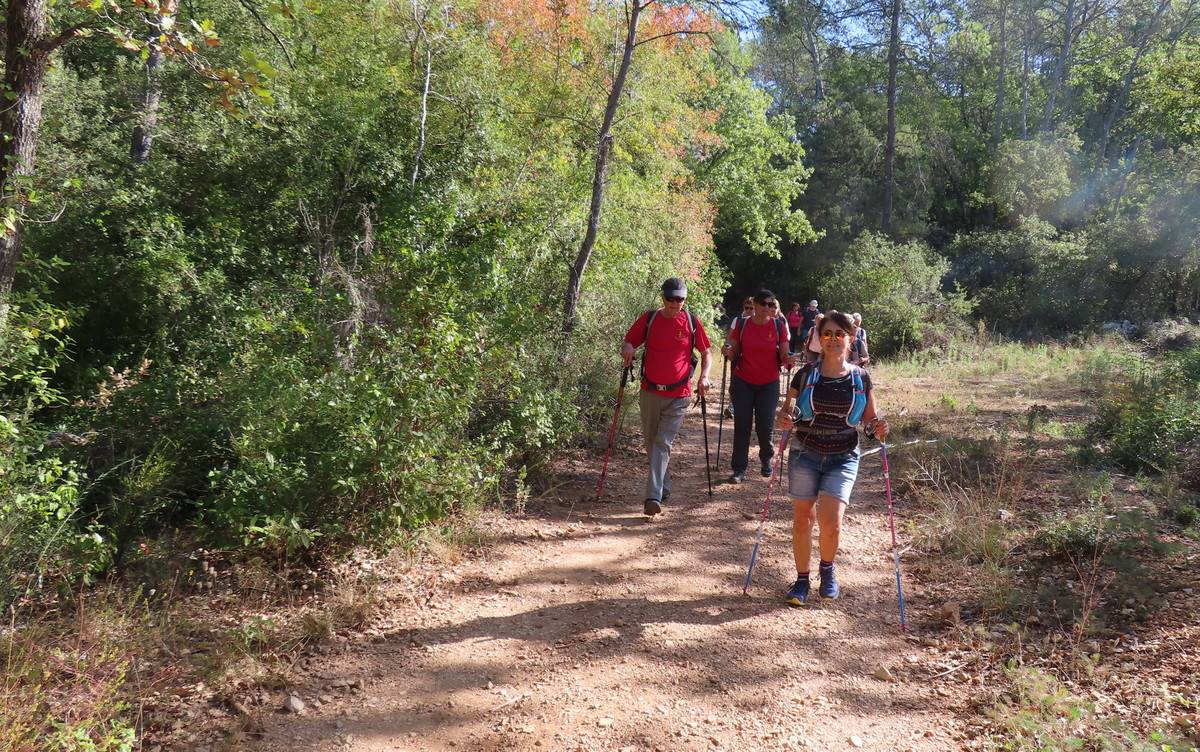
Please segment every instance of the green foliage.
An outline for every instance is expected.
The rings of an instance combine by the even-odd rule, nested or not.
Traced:
[[[805,214],[793,206],[811,172],[800,162],[805,150],[800,143],[789,138],[793,125],[789,116],[768,116],[770,98],[767,93],[754,87],[748,78],[720,62],[712,73],[720,83],[705,94],[701,106],[720,115],[715,125],[717,141],[703,153],[698,172],[699,180],[711,187],[720,210],[717,222],[723,233],[741,238],[752,252],[777,256],[779,241],[784,238],[795,244],[803,244],[818,237]],[[736,50],[725,49],[726,55]]]
[[[30,226],[19,288],[70,313],[54,336],[77,343],[37,367],[13,359],[9,375],[34,374],[52,403],[4,413],[21,434],[4,478],[28,512],[6,553],[18,571],[91,541],[85,570],[132,563],[140,542],[170,529],[209,545],[254,548],[268,557],[293,557],[358,542],[381,546],[409,540],[422,527],[544,477],[555,451],[600,424],[611,397],[620,335],[637,313],[654,304],[660,279],[680,273],[693,289],[689,305],[705,320],[726,280],[711,251],[717,223],[765,254],[784,238],[803,243],[814,234],[794,202],[808,174],[786,118],[768,115],[769,97],[752,85],[737,36],[723,33],[640,45],[616,124],[601,232],[585,279],[576,335],[566,340],[558,318],[570,260],[583,231],[613,39],[625,17],[614,7],[588,7],[580,16],[549,6],[515,17],[496,4],[461,2],[442,15],[406,5],[379,7],[338,1],[270,13],[281,40],[267,39],[238,4],[209,4],[224,44],[209,51],[216,64],[252,70],[270,89],[253,108],[215,112],[204,82],[168,61],[152,158],[142,165],[129,161],[130,101],[140,101],[147,72],[107,44],[80,44],[49,74],[36,199],[61,211],[56,221]],[[87,438],[84,445],[47,449],[41,442],[53,427]],[[655,29],[678,20],[653,11]]]
[[[870,337],[872,354],[886,355],[907,348],[923,349],[948,344],[954,333],[963,330],[971,305],[961,293],[942,291],[942,280],[950,266],[921,242],[896,243],[877,233],[863,233],[821,288],[821,297],[842,310],[861,313]]]
[[[1055,139],[1007,140],[999,148],[993,168],[993,194],[1003,215],[1054,218],[1058,216],[1062,202],[1072,194],[1074,189],[1072,167],[1081,145],[1079,139],[1071,136],[1063,136]]]
[[[62,312],[45,306],[12,307],[6,326],[0,329],[0,607],[7,606],[13,598],[61,577],[72,577],[90,570],[104,550],[99,537],[79,516],[80,499],[85,486],[83,470],[58,448],[65,441],[84,441],[81,437],[55,432],[37,418],[63,406],[63,398],[50,381],[68,346],[63,334],[69,324]]]
[[[952,277],[976,303],[976,314],[1007,334],[1025,334],[1032,330],[1050,333],[1077,331],[1096,319],[1104,304],[1102,280],[1097,279],[1096,262],[1088,252],[1087,239],[1081,235],[1060,233],[1049,223],[1034,217],[1021,217],[1013,229],[978,232],[958,235],[944,252],[953,261]]]
[[[1159,473],[1181,467],[1189,457],[1182,450],[1200,443],[1200,346],[1169,355],[1153,373],[1139,369],[1112,383],[1104,399],[1100,402],[1099,413],[1088,429],[1086,441],[1103,444],[1108,458],[1130,472],[1145,471]]]
[[[1173,144],[1196,143],[1200,136],[1200,49],[1194,40],[1174,56],[1165,56],[1139,81],[1133,92],[1135,117],[1138,125],[1151,132],[1164,134]]]

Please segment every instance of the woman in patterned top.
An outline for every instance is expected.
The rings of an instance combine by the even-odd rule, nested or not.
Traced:
[[[834,560],[839,544],[841,522],[857,475],[859,461],[857,425],[862,425],[882,441],[888,436],[888,424],[877,415],[870,374],[847,361],[856,330],[853,320],[844,313],[829,310],[817,327],[822,348],[822,357],[817,363],[804,366],[790,384],[786,400],[777,418],[777,425],[784,429],[794,429],[788,461],[789,495],[793,501],[793,550],[798,578],[786,597],[790,606],[803,606],[809,598],[809,576],[814,520],[819,524],[820,584],[819,593],[822,597],[837,598],[840,591],[834,572]]]

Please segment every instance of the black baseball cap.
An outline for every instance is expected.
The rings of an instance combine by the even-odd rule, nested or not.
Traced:
[[[676,277],[672,277],[664,281],[661,288],[663,297],[677,297],[686,298],[688,293],[686,285],[682,279]]]

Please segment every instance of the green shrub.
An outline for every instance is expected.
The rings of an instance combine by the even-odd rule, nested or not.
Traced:
[[[950,266],[922,242],[895,243],[883,235],[867,231],[858,237],[821,289],[821,297],[850,312],[860,312],[870,336],[870,348],[873,355],[887,355],[906,349],[922,349],[948,346],[955,334],[967,332],[966,318],[973,306],[959,291],[944,292],[942,282]]]
[[[47,582],[70,580],[89,571],[104,555],[103,540],[79,518],[79,505],[84,484],[82,469],[65,456],[61,444],[85,441],[82,437],[53,430],[49,422],[38,423],[36,417],[63,406],[63,399],[49,382],[68,344],[60,335],[68,324],[62,312],[46,307],[12,308],[6,326],[0,329],[0,608],[6,607],[16,595]]]
[[[1110,388],[1101,402],[1097,416],[1088,427],[1085,439],[1092,443],[1100,442],[1105,448],[1107,457],[1129,472],[1147,471],[1157,473],[1176,468],[1190,468],[1193,459],[1186,449],[1200,444],[1200,346],[1169,355],[1154,372],[1140,370],[1127,374]]]

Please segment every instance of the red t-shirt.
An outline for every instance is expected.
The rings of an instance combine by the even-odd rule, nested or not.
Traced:
[[[645,343],[646,348],[643,360],[646,379],[655,383],[665,385],[673,384],[687,377],[691,366],[692,342],[691,325],[687,311],[683,311],[675,318],[669,318],[660,310],[654,319],[647,338],[647,322],[650,312],[643,313],[630,328],[624,339],[635,348]],[[666,397],[686,397],[691,395],[690,380],[672,390],[664,391],[653,389],[643,379],[642,389]],[[697,318],[695,337],[696,348],[701,352],[709,351],[711,344],[703,327]]]
[[[779,380],[779,363],[778,359],[780,338],[786,343],[789,339],[789,332],[786,326],[777,326],[775,318],[768,318],[764,324],[755,324],[752,318],[746,318],[730,332],[730,341],[740,344],[740,354],[734,374],[749,384],[760,385]]]
[[[798,330],[801,328],[803,321],[801,314],[797,311],[792,311],[787,314],[788,324],[790,328]]]

